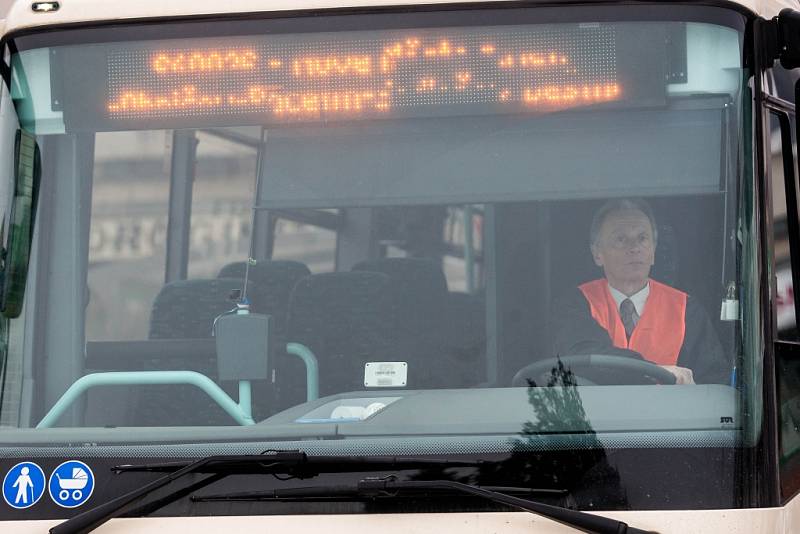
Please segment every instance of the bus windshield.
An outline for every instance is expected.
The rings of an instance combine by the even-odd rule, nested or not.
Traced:
[[[736,451],[753,446],[761,426],[761,319],[753,208],[748,76],[743,60],[744,16],[719,7],[581,7],[290,15],[230,20],[141,22],[11,35],[10,80],[0,103],[6,254],[0,383],[0,452],[6,458],[67,455],[102,462],[134,457],[180,457],[290,449],[329,455],[471,456],[494,461],[477,475],[484,483],[551,489],[551,498],[585,509],[741,507]],[[28,137],[35,146],[29,256],[15,248],[20,235],[20,147]],[[21,272],[23,299],[13,294]],[[95,469],[98,486],[110,483]]]

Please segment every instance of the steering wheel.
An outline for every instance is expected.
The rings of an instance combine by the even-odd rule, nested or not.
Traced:
[[[528,386],[530,379],[536,386],[546,386],[550,376],[554,376],[560,359],[565,369],[572,371],[578,385],[651,385],[655,384],[672,385],[676,383],[676,376],[666,369],[648,361],[629,357],[598,354],[565,356],[560,358],[550,358],[527,365],[518,371],[512,379],[512,387],[521,387]]]

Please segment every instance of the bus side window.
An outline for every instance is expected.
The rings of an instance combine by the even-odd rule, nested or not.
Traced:
[[[335,270],[338,231],[335,226],[327,223],[335,221],[339,214],[339,210],[289,210],[274,218],[271,259],[297,261],[306,265],[312,273],[331,272]]]
[[[249,251],[251,235],[250,225],[254,195],[257,149],[234,138],[223,137],[228,131],[223,129],[194,132],[194,163],[190,171],[192,178],[188,186],[191,197],[189,206],[190,220],[187,266],[187,279],[215,278],[223,266],[233,262],[246,260]],[[173,141],[173,149],[178,158],[181,154],[181,143],[179,138]],[[250,132],[250,139],[257,139],[256,135]]]
[[[773,246],[773,262],[776,288],[775,297],[774,345],[776,358],[777,390],[780,423],[779,430],[780,472],[781,493],[785,499],[797,492],[800,487],[800,387],[800,347],[795,309],[793,285],[792,263],[798,261],[798,252],[790,241],[793,224],[792,217],[796,221],[798,211],[797,200],[797,173],[795,117],[786,113],[770,112],[769,119],[770,172],[772,196]],[[782,135],[791,132],[791,154]]]
[[[776,339],[784,341],[799,341],[794,301],[795,297],[792,280],[791,257],[792,250],[790,249],[788,210],[793,209],[787,205],[786,188],[784,166],[784,153],[781,140],[781,128],[778,117],[771,113],[769,118],[771,158],[770,162],[772,199],[774,270],[776,281],[776,315],[775,319]],[[794,117],[791,117],[790,123],[793,145],[797,145],[794,130]]]

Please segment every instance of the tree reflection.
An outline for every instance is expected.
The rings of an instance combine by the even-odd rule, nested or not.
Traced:
[[[531,489],[530,494],[518,496],[543,502],[585,510],[598,509],[628,509],[628,501],[621,484],[619,472],[609,461],[602,442],[598,439],[584,408],[576,376],[559,358],[557,365],[551,369],[545,387],[538,387],[530,379],[527,390],[528,402],[533,410],[533,417],[524,423],[518,437],[513,439],[510,452],[478,469],[435,467],[421,470],[409,476],[409,480],[448,480],[484,486],[513,486]],[[496,505],[477,499],[465,501],[463,497],[457,497],[459,510],[469,505],[472,509],[497,509]],[[435,499],[427,499],[414,505],[434,509],[437,505]],[[486,454],[474,456],[486,458]]]
[[[557,361],[557,366],[552,368],[545,388],[538,388],[533,380],[528,379],[528,401],[534,409],[536,420],[524,423],[521,435],[526,444],[532,439],[539,440],[538,436],[543,433],[563,432],[567,430],[577,434],[584,433],[594,436],[594,432],[584,410],[582,400],[577,389],[577,380],[571,369],[565,367],[560,357]]]
[[[552,368],[545,387],[537,387],[532,380],[528,381],[528,401],[533,409],[534,417],[523,424],[519,437],[514,439],[510,456],[490,471],[484,469],[478,477],[478,483],[508,485],[564,491],[565,496],[559,504],[584,509],[600,508],[609,509],[627,509],[627,498],[621,487],[619,473],[609,462],[603,444],[598,440],[585,411],[575,375],[559,358],[557,364]]]

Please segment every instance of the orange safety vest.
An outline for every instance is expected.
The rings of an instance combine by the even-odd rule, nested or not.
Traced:
[[[638,352],[647,360],[660,365],[676,365],[685,335],[685,318],[687,294],[664,284],[650,280],[650,290],[645,309],[628,341],[616,303],[610,292],[606,278],[584,283],[579,288],[589,303],[592,316],[608,333],[615,347],[628,349]]]

